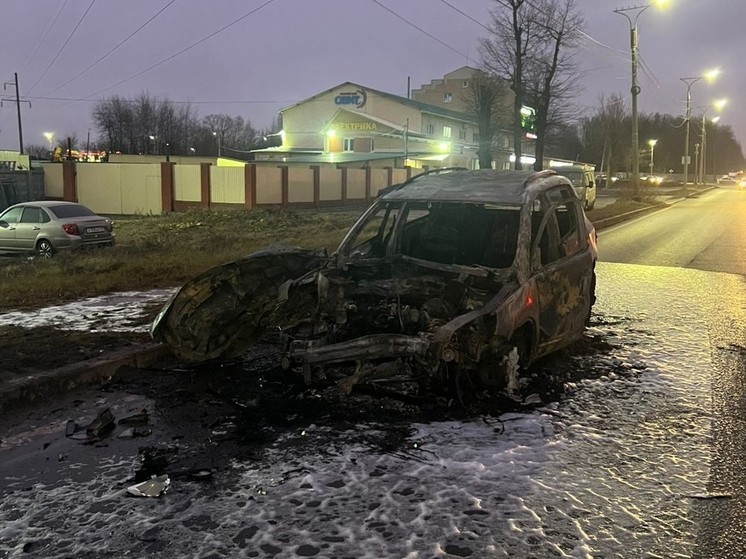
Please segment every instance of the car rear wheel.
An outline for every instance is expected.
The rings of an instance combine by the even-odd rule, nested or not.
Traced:
[[[50,241],[43,239],[37,243],[36,250],[38,256],[42,258],[51,258],[54,254],[54,249]]]

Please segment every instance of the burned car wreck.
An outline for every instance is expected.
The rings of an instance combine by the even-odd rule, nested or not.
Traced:
[[[177,357],[190,364],[239,356],[269,331],[279,332],[283,368],[299,372],[307,384],[332,379],[346,393],[357,383],[409,383],[437,388],[465,384],[517,391],[517,370],[581,337],[595,298],[596,234],[568,180],[550,171],[533,172],[459,171],[419,175],[383,194],[363,213],[333,254],[286,247],[270,248],[209,271],[188,282],[169,300],[151,327],[151,336],[169,345]]]

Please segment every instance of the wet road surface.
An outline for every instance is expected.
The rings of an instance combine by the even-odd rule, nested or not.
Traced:
[[[286,399],[265,399],[261,392],[275,383],[270,348],[228,373],[230,378],[253,371],[252,381],[222,384],[181,370],[125,379],[106,390],[78,392],[2,420],[0,528],[0,557],[312,557],[429,558],[433,557],[732,558],[744,557],[743,426],[746,291],[741,276],[682,269],[599,263],[598,303],[586,339],[566,352],[539,364],[527,392],[539,392],[544,402],[508,411],[499,407],[466,417],[407,421],[410,402],[365,398],[346,403],[308,392]],[[148,409],[147,437],[119,439],[127,425],[118,425],[96,445],[64,437],[69,418],[83,426],[107,405],[118,420]],[[125,489],[134,482],[160,472],[170,473],[173,487],[164,496],[150,499],[130,497]],[[214,472],[207,480],[193,474],[204,468]]]

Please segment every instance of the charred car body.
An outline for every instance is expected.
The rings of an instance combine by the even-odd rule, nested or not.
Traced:
[[[353,226],[333,255],[278,246],[204,273],[181,288],[166,305],[151,327],[152,337],[170,344],[176,355],[191,363],[239,355],[271,328],[281,333],[284,367],[300,372],[309,384],[334,372],[344,374],[338,385],[347,392],[358,382],[410,382],[439,386],[466,379],[478,385],[516,389],[516,369],[581,338],[594,301],[596,236],[569,181],[551,171],[533,173],[462,170],[420,175],[392,189],[376,200]]]

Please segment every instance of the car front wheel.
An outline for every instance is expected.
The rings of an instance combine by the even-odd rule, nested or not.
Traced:
[[[50,241],[43,239],[37,243],[36,251],[38,256],[42,258],[51,258],[54,254],[54,249]]]

